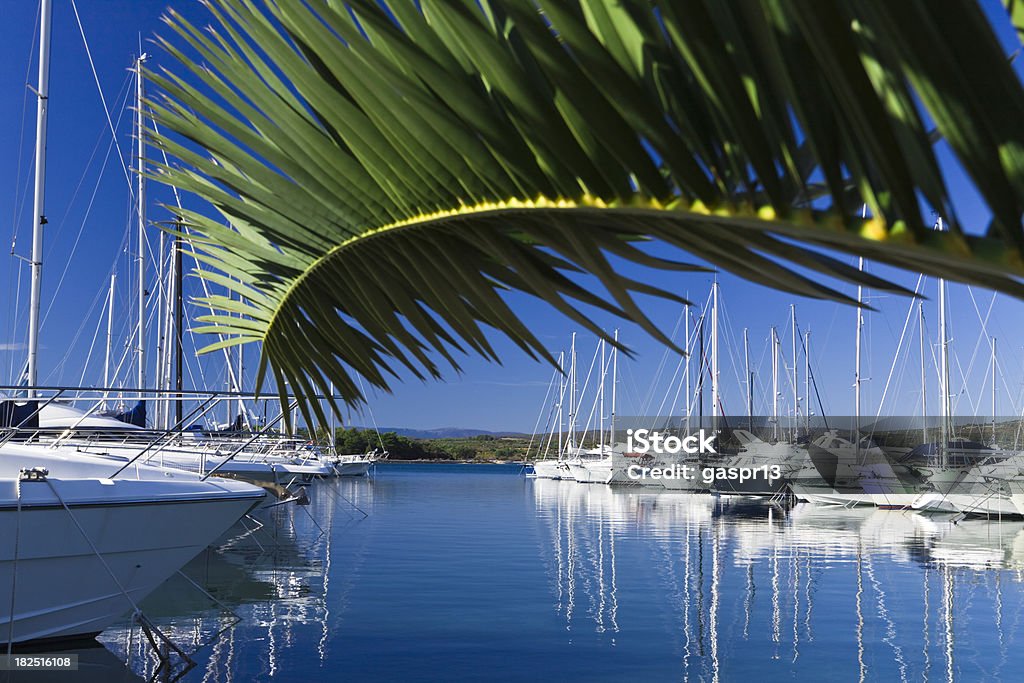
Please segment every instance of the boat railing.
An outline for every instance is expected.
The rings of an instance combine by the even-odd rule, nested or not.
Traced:
[[[131,447],[133,454],[114,476],[136,463],[145,464],[171,448],[180,453],[183,447],[204,463],[216,451],[216,465],[208,471],[203,463],[199,469],[208,476],[232,459],[248,458],[252,462],[266,461],[271,454],[279,456],[291,451],[282,448],[283,442],[302,443],[293,437],[281,437],[273,432],[274,428],[298,403],[288,396],[289,406],[261,428],[252,432],[225,433],[202,428],[202,422],[217,407],[227,401],[267,399],[259,396],[237,392],[211,391],[145,390],[114,388],[91,388],[60,386],[33,388],[31,397],[10,395],[26,392],[26,387],[0,385],[0,392],[7,394],[0,402],[7,404],[4,414],[8,419],[0,426],[0,447],[14,439],[58,448],[62,446],[91,447]],[[180,409],[182,417],[167,429],[144,429],[125,424],[123,431],[110,427],[94,429],[84,425],[113,402],[124,403],[133,401],[146,405],[157,402],[170,403],[177,401],[192,404],[190,410]],[[48,429],[38,425],[43,408],[58,402],[62,405],[87,404],[71,425]],[[305,459],[313,460],[312,454]]]

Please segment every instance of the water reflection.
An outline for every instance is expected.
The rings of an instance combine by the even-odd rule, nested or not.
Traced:
[[[197,661],[182,681],[338,680],[465,680],[497,677],[522,680],[776,680],[780,679],[897,680],[1014,679],[1024,660],[1017,633],[1024,606],[1024,522],[965,520],[960,522],[908,512],[801,505],[787,509],[762,500],[524,479],[495,467],[395,467],[377,480],[322,482],[310,489],[310,507],[279,506],[237,529],[142,604],[148,617]],[[99,660],[82,680],[174,680],[160,670],[138,627],[128,622],[103,634]]]
[[[556,608],[568,631],[604,633],[611,622],[608,605],[615,604],[614,629],[621,639],[650,630],[652,621],[669,620],[677,636],[674,649],[682,679],[730,680],[746,674],[764,679],[797,675],[848,679],[995,678],[1006,674],[1016,640],[1024,553],[1024,521],[966,520],[955,523],[914,513],[863,508],[848,509],[800,504],[789,510],[758,500],[694,494],[649,493],[549,480],[533,480],[532,495],[548,539],[542,542]],[[1009,603],[1015,618],[1003,617]]]
[[[318,653],[322,661],[328,654],[331,611],[343,611],[351,586],[342,581],[331,587],[331,539],[366,516],[361,510],[374,502],[372,482],[331,481],[310,489],[308,507],[289,503],[262,510],[243,520],[142,603],[141,609],[162,633],[196,661],[195,668],[176,658],[170,667],[162,666],[137,624],[129,620],[104,632],[99,638],[121,670],[134,671],[144,680],[175,680],[230,681],[248,678],[261,680],[279,675],[288,651],[297,646],[297,631],[317,624]],[[260,643],[261,656],[254,657],[249,645],[254,640]],[[331,608],[326,599],[331,593]]]

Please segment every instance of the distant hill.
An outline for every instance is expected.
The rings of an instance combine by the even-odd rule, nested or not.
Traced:
[[[378,428],[381,433],[393,432],[400,436],[417,439],[464,438],[485,435],[497,437],[516,436],[529,436],[516,432],[496,432],[483,430],[453,427],[449,427],[429,429],[417,429],[388,426],[382,426]],[[353,426],[357,429],[372,429],[372,426]]]

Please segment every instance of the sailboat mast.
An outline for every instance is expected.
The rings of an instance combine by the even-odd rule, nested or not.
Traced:
[[[748,328],[744,328],[743,332],[744,350],[744,359],[746,386],[746,401],[748,417],[748,430],[753,431],[752,419],[753,413],[752,384],[752,376],[750,368],[749,349]]]
[[[997,372],[996,341],[996,337],[991,337],[991,369],[992,391],[991,398],[992,420],[992,445],[994,446],[996,442],[996,378]]]
[[[558,460],[561,461],[563,452],[563,432],[565,426],[563,420],[563,403],[566,386],[566,377],[564,373],[565,368],[564,364],[565,360],[565,356],[564,351],[559,354],[558,366],[560,371],[559,378],[560,386],[557,407],[558,443]]]
[[[147,56],[143,53],[136,61],[136,122],[138,175],[137,176],[137,229],[138,233],[137,278],[138,300],[137,304],[138,322],[137,351],[137,384],[140,391],[146,389],[146,322],[145,318],[146,308],[146,291],[145,287],[146,269],[145,251],[146,247],[146,200],[145,196],[146,182],[143,171],[145,150],[144,120],[143,105],[144,93],[143,64]]]
[[[183,388],[183,270],[182,255],[183,241],[179,234],[174,241],[174,277],[175,285],[174,290],[175,294],[174,301],[174,321],[173,325],[175,350],[175,387],[178,392],[175,403],[175,423],[180,429],[182,425],[183,409],[181,392]],[[178,228],[180,232],[181,217],[178,217]]]
[[[328,408],[330,417],[329,420],[329,429],[328,442],[331,453],[336,455],[336,417],[334,407],[334,386],[332,381],[330,384],[330,395]]]
[[[918,301],[919,323],[919,344],[920,366],[921,398],[922,432],[922,444],[928,444],[927,409],[927,381],[925,359],[925,333],[924,322],[923,301]]]
[[[114,302],[116,279],[116,273],[111,273],[107,306],[107,325],[104,370],[104,388],[110,388],[112,380],[110,373],[111,356],[113,340],[113,324]]]
[[[805,434],[809,434],[810,430],[810,414],[811,410],[810,389],[809,345],[810,330],[806,330],[804,334],[804,386],[804,399],[806,403],[803,413],[804,417]]]
[[[167,285],[164,258],[166,243],[165,233],[161,230],[158,236],[158,244],[155,255],[155,263],[157,275],[156,299],[154,306],[156,322],[156,351],[154,387],[158,392],[164,390],[165,334],[165,315],[169,301],[165,289]],[[167,428],[165,422],[167,406],[162,400],[158,400],[155,405],[154,416],[154,424],[163,429]],[[158,393],[158,397],[163,398],[163,395]]]
[[[570,390],[569,413],[569,433],[567,441],[567,448],[571,450],[575,444],[576,408],[576,380],[577,358],[575,343],[576,339],[576,334],[574,331],[571,338],[570,357]]]
[[[616,415],[617,369],[618,343],[619,329],[614,330],[614,337],[615,345],[612,351],[612,387],[611,404],[610,427],[609,444],[614,449],[616,425],[615,423]]]
[[[599,403],[598,407],[599,417],[599,435],[598,442],[599,452],[603,457],[604,449],[604,440],[605,436],[604,429],[604,420],[606,377],[607,368],[606,361],[606,340],[602,338],[600,342],[600,355],[601,381],[599,389]]]
[[[939,330],[940,364],[941,441],[940,450],[941,466],[945,468],[948,464],[947,448],[949,437],[949,422],[951,410],[949,384],[950,386],[948,348],[948,340],[946,322],[946,279],[939,278]],[[937,227],[939,231],[943,230],[942,219],[938,218]]]
[[[717,434],[719,413],[719,350],[718,327],[718,284],[716,280],[712,285],[711,362],[712,386],[712,422],[711,429],[713,434]]]
[[[685,396],[686,404],[685,408],[686,426],[686,433],[690,434],[690,418],[692,410],[693,397],[691,391],[690,361],[691,357],[690,336],[690,318],[689,305],[684,305],[684,338],[685,336],[684,349],[686,351],[684,372],[685,378]]]
[[[799,418],[800,412],[799,407],[797,361],[797,338],[798,334],[795,311],[795,304],[791,304],[791,326],[792,330],[791,347],[792,371],[792,378],[793,424],[792,430],[793,436],[793,441],[795,442],[799,424]]]
[[[34,217],[31,268],[31,292],[29,316],[27,372],[28,397],[35,396],[34,388],[38,382],[38,357],[43,246],[43,227],[47,222],[44,212],[48,99],[51,14],[51,0],[42,0],[40,12],[40,45],[37,90],[37,109],[33,216]]]
[[[863,322],[863,317],[861,307],[863,300],[863,286],[858,284],[857,291],[856,325],[855,340],[855,376],[854,380],[855,400],[854,441],[858,450],[860,441],[859,431],[860,427],[861,403],[861,349]],[[858,271],[864,272],[864,260],[861,256],[858,261]]]
[[[772,365],[772,397],[773,439],[777,441],[779,437],[778,412],[778,403],[779,393],[778,389],[779,377],[778,350],[779,342],[776,327],[771,327]]]

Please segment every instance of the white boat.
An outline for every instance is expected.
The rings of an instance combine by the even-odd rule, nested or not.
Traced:
[[[302,440],[269,435],[256,438],[247,433],[226,435],[182,432],[169,441],[163,433],[146,430],[111,417],[84,410],[68,404],[51,403],[41,407],[38,414],[39,442],[62,447],[70,447],[80,453],[131,460],[143,452],[142,462],[161,467],[177,469],[203,474],[215,468],[218,473],[252,479],[271,481],[292,477],[309,478],[335,475],[336,468],[324,459],[318,449],[307,447]]]
[[[370,453],[362,454],[336,455],[328,459],[332,467],[336,476],[348,476],[352,477],[365,476],[369,473],[370,468],[375,464],[378,459],[375,451]]]
[[[95,475],[112,467],[105,459],[54,452],[42,447],[7,444],[0,451],[0,566],[0,590],[13,597],[0,602],[0,643],[91,637],[136,606],[138,602],[264,499],[265,491],[244,483],[220,479],[204,481],[195,476],[139,466],[114,479]]]
[[[534,478],[557,480],[571,478],[566,464],[560,460],[552,459],[535,460],[532,464]]]

